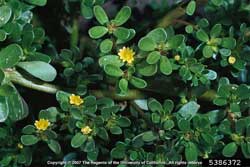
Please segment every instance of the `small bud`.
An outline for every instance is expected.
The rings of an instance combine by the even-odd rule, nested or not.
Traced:
[[[236,58],[233,56],[229,56],[228,60],[229,64],[234,64],[236,62]]]
[[[180,55],[175,55],[174,58],[177,62],[178,61],[180,60]]]

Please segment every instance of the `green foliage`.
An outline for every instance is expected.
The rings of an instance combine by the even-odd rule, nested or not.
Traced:
[[[187,15],[191,15],[190,16],[194,14],[196,7],[196,2],[193,0],[188,3],[186,11]]]
[[[109,161],[113,160],[146,162],[193,161],[199,161],[203,159],[238,158],[236,157],[250,158],[250,118],[248,113],[250,108],[250,64],[250,47],[249,6],[246,1],[232,1],[212,0],[207,2],[189,1],[167,1],[143,2],[137,5],[132,2],[113,2],[106,0],[66,0],[58,2],[43,0],[0,0],[0,150],[0,166],[40,166],[48,161],[56,160],[71,161],[77,160],[94,161]],[[48,96],[29,91],[30,89],[52,94]],[[55,8],[56,14],[50,11],[50,18],[45,12]]]
[[[32,61],[28,62],[21,62],[16,65],[29,73],[35,77],[41,79],[41,80],[49,82],[54,80],[57,74],[55,69],[49,64],[41,61]]]

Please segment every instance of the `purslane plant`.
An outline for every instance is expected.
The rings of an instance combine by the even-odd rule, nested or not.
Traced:
[[[234,7],[236,11],[249,16],[249,8],[244,7],[245,1],[237,2],[209,1],[199,8],[206,14],[195,15],[201,2],[193,1],[180,1],[168,4],[169,10],[155,26],[148,25],[141,31],[140,25],[133,25],[131,20],[137,18],[132,4],[120,5],[115,14],[102,6],[108,5],[108,1],[100,0],[93,1],[87,0],[76,1],[64,0],[65,12],[75,17],[75,13],[83,15],[85,19],[91,19],[91,25],[85,34],[80,37],[76,23],[75,18],[70,29],[70,49],[63,49],[58,54],[54,42],[45,33],[46,27],[38,27],[32,9],[36,6],[46,8],[47,0],[2,0],[0,4],[0,153],[0,167],[11,166],[30,166],[40,164],[44,164],[49,160],[57,160],[70,161],[74,160],[103,161],[119,160],[130,161],[151,161],[164,162],[185,160],[190,161],[198,161],[204,159],[223,157],[239,157],[250,158],[250,120],[249,113],[250,109],[249,44],[250,35],[249,20],[242,21],[244,17],[234,22],[223,12]],[[32,109],[34,104],[26,103],[26,99],[21,96],[26,90],[17,85],[52,94],[57,102],[52,106],[39,112]],[[76,3],[80,8],[80,12],[72,11],[70,3]],[[211,20],[214,11],[220,11],[218,16],[221,20]],[[152,9],[164,9],[164,6],[150,3]],[[44,99],[37,103],[46,103]],[[74,166],[69,164],[64,167]],[[122,167],[127,165],[118,165]]]

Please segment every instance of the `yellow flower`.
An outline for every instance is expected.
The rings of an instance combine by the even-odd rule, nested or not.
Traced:
[[[133,50],[128,47],[122,47],[124,48],[120,49],[118,54],[120,58],[123,62],[126,62],[126,60],[128,64],[130,64],[134,61],[134,57],[135,53]]]
[[[236,58],[233,56],[229,56],[228,60],[229,64],[234,64],[236,62]]]
[[[20,143],[18,143],[17,146],[19,149],[23,149],[23,145]]]
[[[49,120],[45,119],[38,119],[40,120],[36,120],[34,124],[37,129],[43,131],[45,131],[50,125],[50,124]]]
[[[83,134],[87,135],[92,132],[92,129],[88,126],[86,126],[82,128],[81,131]]]
[[[175,55],[174,58],[177,62],[178,61],[180,60],[180,55]]]
[[[78,106],[82,104],[83,104],[84,101],[81,97],[74,94],[73,94],[69,97],[70,99],[70,104]]]

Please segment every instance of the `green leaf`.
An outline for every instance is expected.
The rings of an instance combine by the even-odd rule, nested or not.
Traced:
[[[216,124],[223,120],[225,118],[226,114],[226,112],[221,110],[214,110],[210,111],[204,115],[207,115],[211,124]]]
[[[110,140],[109,139],[108,133],[107,132],[105,128],[101,127],[100,127],[97,133],[98,136],[102,139],[106,141]]]
[[[230,91],[228,86],[226,85],[222,85],[220,86],[219,87],[217,93],[219,96],[226,98],[230,95]]]
[[[241,100],[244,100],[250,98],[250,88],[248,88],[248,86],[244,84],[241,84],[237,89],[236,94],[239,98],[240,97]]]
[[[94,39],[96,39],[100,38],[105,35],[108,31],[108,29],[106,27],[102,26],[94,26],[96,27],[92,27],[91,30],[90,28],[88,32],[90,37]]]
[[[22,36],[22,43],[21,43],[23,48],[27,48],[31,47],[31,45],[33,41],[35,36],[34,37],[34,32],[32,31],[31,26],[30,24],[26,24],[28,25],[24,26],[23,31],[24,34]]]
[[[222,39],[222,45],[221,43],[222,47],[224,47],[228,49],[233,49],[236,45],[236,40],[234,38],[230,37],[227,37]]]
[[[215,24],[212,28],[210,32],[210,34],[211,38],[215,38],[219,36],[222,30],[222,25],[220,24]]]
[[[240,108],[239,104],[234,103],[230,103],[230,110],[233,112],[240,112]]]
[[[40,61],[33,61],[29,62],[21,62],[16,65],[26,71],[33,76],[42,80],[45,81],[49,82],[54,80],[57,74],[57,73],[54,67],[47,63]]]
[[[202,138],[207,144],[212,145],[215,143],[213,136],[212,136],[209,134],[205,133],[201,133],[201,136]]]
[[[126,39],[125,40],[117,39],[116,44],[123,44],[127,42],[133,38],[134,38],[134,37],[136,33],[134,29],[129,29],[130,33],[129,31],[129,37]]]
[[[178,112],[181,116],[187,119],[191,117],[191,118],[195,116],[200,107],[200,105],[198,105],[195,101],[191,101],[181,107],[179,111]]]
[[[122,134],[122,129],[118,126],[114,126],[110,127],[110,132],[113,134],[117,135]]]
[[[129,127],[131,125],[131,121],[126,117],[123,116],[121,117],[117,120],[117,125],[121,127]]]
[[[124,64],[119,58],[117,55],[105,55],[107,56],[103,56],[99,59],[99,63],[101,67],[103,67],[108,64],[110,64],[120,67],[124,65]]]
[[[79,133],[75,134],[75,135],[71,140],[71,146],[74,148],[78,148],[79,147],[87,140],[87,136],[86,136],[81,133]]]
[[[193,33],[194,28],[193,27],[192,25],[188,25],[185,27],[185,31],[188,33]]]
[[[5,5],[3,6],[1,6],[0,9],[0,19],[1,17],[0,22],[0,27],[1,27],[7,23],[11,17],[12,13],[12,11],[10,7]]]
[[[146,131],[148,132],[144,132],[142,138],[143,141],[147,142],[151,142],[157,139],[157,135],[156,137],[152,131]]]
[[[228,144],[223,148],[222,153],[225,157],[232,157],[236,154],[238,146],[237,148],[237,146],[235,142],[232,142]]]
[[[109,75],[115,77],[120,77],[124,74],[122,70],[118,67],[112,64],[108,64],[104,66],[104,71]]]
[[[250,146],[249,148],[250,144],[249,142],[241,142],[241,150],[245,158],[248,159],[250,158],[250,148],[249,150]]]
[[[138,158],[138,154],[137,151],[131,151],[130,156],[129,155],[130,160],[134,161]]]
[[[22,49],[19,45],[15,44],[10,44],[12,45],[9,45],[0,51],[0,68],[9,68],[15,66],[20,60],[23,55],[23,53]]]
[[[48,129],[43,133],[50,139],[56,139],[58,135],[57,134],[55,131]]]
[[[151,111],[155,112],[159,112],[159,114],[162,110],[163,109],[161,104],[155,99],[154,98],[150,98],[148,102],[148,106]]]
[[[117,159],[123,159],[124,158],[126,154],[125,153],[126,150],[124,146],[120,145],[112,149],[110,153],[111,153],[111,157]]]
[[[174,104],[172,100],[166,99],[163,104],[163,108],[165,112],[170,113],[171,113],[174,108]]]
[[[238,59],[236,61],[233,65],[234,68],[240,71],[244,70],[246,63],[244,60],[239,59],[235,58]]]
[[[196,36],[200,41],[204,42],[208,42],[209,38],[206,32],[202,29],[201,29],[196,32]]]
[[[128,81],[126,79],[122,78],[119,82],[119,87],[122,93],[126,93],[128,90]]]
[[[81,4],[81,14],[85,17],[83,18],[90,19],[93,17],[93,13],[92,8],[84,4],[84,1],[82,1]]]
[[[94,14],[98,22],[102,25],[103,25],[109,21],[108,16],[107,17],[106,13],[102,7],[98,5],[94,6],[94,10],[93,8]]]
[[[6,167],[10,166],[11,161],[15,159],[11,156],[3,156],[3,159],[1,156],[1,160],[0,163],[2,167]]]
[[[5,78],[5,74],[2,70],[1,68],[0,71],[0,86]]]
[[[201,18],[203,19],[200,19],[197,23],[199,27],[204,28],[208,27],[209,25],[209,23],[207,19],[205,18]]]
[[[154,75],[157,71],[158,67],[157,64],[155,64],[151,65],[146,63],[142,63],[138,65],[137,64],[137,69],[140,74],[144,76],[150,76]]]
[[[219,53],[223,56],[227,57],[231,55],[231,51],[232,50],[223,48],[219,50]]]
[[[157,28],[153,30],[148,33],[147,36],[148,37],[154,41],[154,42],[158,43],[165,42],[167,39],[167,35],[166,31],[162,28]]]
[[[224,122],[223,120],[219,126],[219,131],[223,132],[223,133],[231,135],[232,131],[231,130],[231,124],[228,119],[225,119]]]
[[[187,146],[185,148],[185,156],[187,161],[196,161],[198,157],[198,151],[196,145],[192,142],[188,142]]]
[[[140,108],[144,110],[148,110],[147,101],[146,99],[137,99],[133,101],[140,107]]]
[[[37,143],[39,140],[36,136],[32,135],[22,135],[21,138],[22,145],[23,144],[27,146],[33,145]]]
[[[246,124],[247,126],[248,122],[247,123],[245,119],[240,119],[236,121],[235,124],[235,131],[238,135],[239,134],[243,135],[246,129]]]
[[[41,6],[45,6],[47,2],[47,0],[24,0],[27,2],[33,5]]]
[[[13,121],[17,121],[21,120],[27,116],[28,114],[28,107],[26,103],[22,98],[19,93],[14,86],[14,90],[10,95],[6,97],[6,101],[8,105],[9,115],[10,120]]]
[[[3,30],[0,29],[0,42],[4,41],[7,37],[7,33]]]
[[[61,148],[60,144],[56,141],[52,139],[51,138],[48,142],[48,146],[54,153],[59,154],[61,152]]]
[[[1,160],[0,163],[2,167],[6,167],[10,166],[11,161],[14,159],[12,156],[3,156],[3,159],[1,156]]]
[[[117,14],[114,20],[115,25],[118,26],[122,25],[123,24],[128,20],[131,15],[131,11],[130,7],[126,6],[124,6]]]
[[[206,78],[210,80],[215,80],[217,77],[217,73],[216,72],[212,70],[208,70],[208,74],[207,72],[204,76],[208,77]]]
[[[160,61],[160,70],[162,73],[166,75],[170,75],[172,72],[172,66],[168,58],[164,56],[161,56]]]
[[[178,122],[178,126],[181,131],[189,131],[190,129],[190,121],[189,121],[185,119],[180,119]]]
[[[147,82],[144,80],[137,77],[135,77],[133,76],[129,81],[131,84],[137,88],[140,88],[141,89],[146,87],[147,86]]]
[[[51,122],[56,122],[58,113],[59,113],[57,109],[58,108],[52,107],[49,108],[45,110],[41,110],[39,113],[39,118],[42,119],[40,118],[47,119]]]
[[[214,5],[219,6],[223,4],[223,0],[211,0],[211,1]]]
[[[161,116],[160,115],[156,113],[152,113],[151,116],[152,122],[156,124],[160,122],[161,118]]]
[[[45,38],[45,30],[43,28],[39,27],[35,27],[33,28],[34,36],[34,42],[43,42]]]
[[[184,40],[184,36],[182,35],[174,35],[176,36],[172,36],[168,41],[166,45],[168,48],[172,49],[176,49],[182,44]]]
[[[22,129],[22,133],[27,134],[31,134],[36,132],[36,130],[35,126],[31,125],[27,125]]]
[[[68,102],[68,101],[70,94],[66,92],[62,91],[58,91],[56,94],[56,100],[60,102]]]
[[[5,97],[0,96],[0,122],[3,122],[7,119],[9,112],[7,100]]]
[[[215,104],[219,106],[223,106],[227,104],[227,99],[226,99],[222,97],[218,97],[214,99],[213,102]]]
[[[96,105],[96,97],[91,95],[90,95],[84,98],[84,105],[87,106],[91,106]]]
[[[191,63],[190,70],[191,71],[194,73],[199,73],[204,70],[204,65],[202,64],[197,63],[193,63],[192,65]]]
[[[204,54],[202,55],[206,58],[209,58],[213,56],[213,50],[211,46],[207,45],[203,48],[202,52]]]
[[[151,52],[148,56],[147,55],[146,62],[149,64],[156,64],[159,60],[161,56],[160,52],[156,51]]]
[[[87,152],[87,159],[90,161],[97,161],[97,158],[99,153],[99,149],[97,148],[96,147],[93,151]]]
[[[51,61],[50,55],[49,57],[48,55],[38,52],[34,52],[32,53],[28,56],[26,60],[29,61],[42,61],[46,63],[50,63]]]
[[[106,39],[102,41],[100,45],[100,49],[102,53],[106,53],[110,52],[113,46],[113,42],[109,39]]]
[[[173,128],[175,124],[173,120],[168,120],[164,122],[163,126],[165,130],[169,130]]]
[[[116,29],[113,33],[115,37],[116,37],[120,40],[127,40],[130,36],[130,29],[125,28],[121,27],[120,27],[116,28]]]
[[[144,37],[142,38],[141,38],[138,44],[138,46],[141,50],[146,51],[152,51],[156,48],[157,44],[153,41],[154,40],[148,37]]]
[[[196,2],[193,0],[189,2],[186,8],[186,11],[187,15],[192,16],[194,14],[196,7]]]
[[[4,84],[0,86],[0,96],[8,96],[12,94],[13,92],[14,94],[15,88],[14,90],[13,86],[6,84]]]

